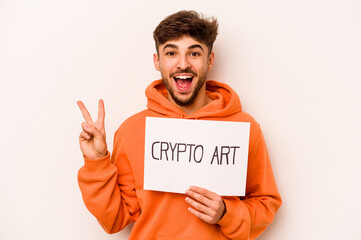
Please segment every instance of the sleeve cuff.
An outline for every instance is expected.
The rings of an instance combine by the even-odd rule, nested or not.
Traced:
[[[232,225],[237,224],[235,225],[239,225],[240,222],[245,222],[243,221],[250,223],[250,215],[247,206],[239,199],[230,199],[224,198],[223,200],[225,204],[226,210],[226,212],[222,218],[218,221],[218,225],[220,225],[222,229],[223,228],[233,228]]]
[[[109,150],[106,155],[102,158],[92,160],[87,158],[84,156],[83,155],[84,161],[84,167],[83,167],[86,172],[100,172],[109,171],[110,167],[112,169],[113,167],[110,160],[110,155]]]

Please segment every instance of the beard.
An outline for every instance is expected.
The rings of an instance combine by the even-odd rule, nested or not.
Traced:
[[[200,74],[198,78],[198,81],[190,97],[186,98],[181,98],[176,95],[174,90],[171,86],[170,81],[174,81],[172,77],[169,78],[162,75],[162,80],[168,92],[171,96],[175,103],[179,106],[183,107],[190,106],[193,104],[197,97],[199,92],[203,86],[205,82],[206,78],[206,73],[204,74]],[[176,73],[192,73],[196,76],[191,70],[186,69],[184,70]],[[170,76],[177,74],[175,73]]]

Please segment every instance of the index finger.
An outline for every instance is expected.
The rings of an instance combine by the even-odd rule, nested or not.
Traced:
[[[83,102],[79,100],[78,102],[77,100],[77,103],[81,111],[84,118],[87,123],[93,123],[93,121],[87,109],[83,103]]]
[[[217,199],[217,198],[219,195],[211,191],[204,188],[203,188],[196,186],[190,186],[189,188],[190,190],[203,196],[207,197],[207,198],[212,200]]]

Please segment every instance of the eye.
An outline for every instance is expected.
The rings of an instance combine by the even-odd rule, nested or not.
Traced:
[[[192,56],[194,57],[202,55],[198,52],[192,52],[191,55]]]
[[[166,55],[170,56],[174,56],[176,54],[173,52],[166,52]]]

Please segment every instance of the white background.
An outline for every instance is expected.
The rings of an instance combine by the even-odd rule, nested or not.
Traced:
[[[84,162],[77,143],[82,117],[75,102],[81,98],[95,116],[97,111],[97,99],[105,99],[107,139],[111,151],[113,134],[121,122],[134,113],[145,108],[146,101],[144,90],[149,83],[160,76],[153,66],[152,55],[155,51],[152,33],[157,24],[166,16],[182,9],[194,9],[219,19],[219,35],[214,47],[216,62],[208,78],[225,82],[233,87],[240,96],[245,111],[254,116],[263,129],[278,186],[284,202],[273,223],[259,239],[263,240],[346,239],[361,239],[360,175],[361,161],[360,147],[361,121],[360,107],[361,55],[361,3],[357,0],[315,0],[293,1],[285,0],[229,1],[118,1],[73,0],[51,1],[0,0],[0,137],[0,239],[8,240],[19,239],[128,239],[130,227],[115,235],[107,235],[83,204],[75,175]]]

